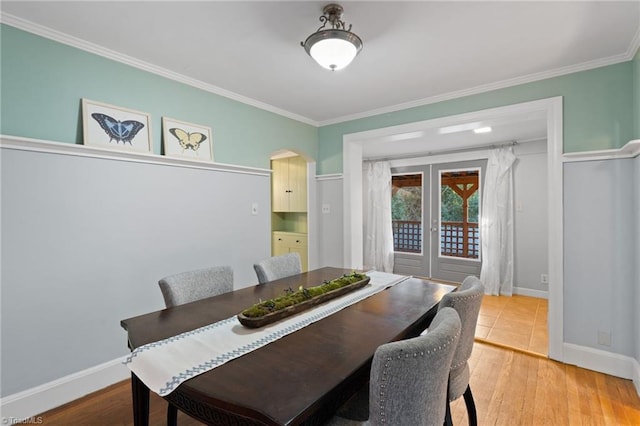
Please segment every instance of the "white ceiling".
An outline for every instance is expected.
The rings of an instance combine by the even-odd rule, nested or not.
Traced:
[[[496,2],[473,1],[469,2],[397,1],[341,2],[345,10],[344,19],[363,40],[363,50],[349,67],[336,73],[323,69],[307,56],[300,43],[320,26],[319,17],[327,1],[249,2],[245,1],[41,2],[3,0],[0,4],[4,22],[37,28],[39,32],[72,36],[183,77],[213,91],[316,125],[322,125],[423,104],[632,59],[640,43],[640,1]],[[524,118],[515,126],[495,122],[493,134],[486,136],[489,142],[540,137],[545,120]],[[417,143],[419,138],[404,143]]]

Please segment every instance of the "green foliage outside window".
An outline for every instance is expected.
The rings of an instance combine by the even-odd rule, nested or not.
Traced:
[[[441,187],[441,220],[444,222],[460,222],[463,220],[462,203],[462,198],[446,184]],[[468,199],[468,223],[478,223],[478,190]]]
[[[421,187],[403,187],[398,189],[392,197],[392,220],[397,221],[421,221],[422,217],[422,191]]]

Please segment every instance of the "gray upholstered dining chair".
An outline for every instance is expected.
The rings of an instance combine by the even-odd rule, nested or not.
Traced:
[[[445,419],[447,392],[447,383],[452,359],[457,346],[461,328],[460,318],[453,308],[439,310],[433,320],[428,334],[382,345],[376,350],[372,362],[369,385],[369,408],[368,419],[363,422],[351,420],[335,416],[328,422],[329,426],[366,425],[421,426],[425,425],[442,426]]]
[[[484,286],[476,276],[468,276],[456,291],[446,294],[439,303],[439,311],[448,308],[453,308],[458,312],[462,326],[457,348],[453,358],[448,386],[447,411],[446,425],[453,425],[450,415],[449,404],[463,395],[465,402],[470,426],[477,426],[477,416],[475,404],[469,383],[470,373],[468,362],[472,352],[478,316],[484,294]]]
[[[167,308],[191,302],[229,292],[233,290],[233,271],[231,267],[227,266],[219,266],[184,272],[165,277],[159,280],[159,285]],[[177,408],[173,404],[169,403],[167,413],[167,425],[173,426],[177,424]]]
[[[184,272],[165,277],[159,280],[159,285],[167,308],[222,294],[233,290],[233,271],[231,267],[227,266],[220,266]]]
[[[266,259],[254,264],[254,269],[257,275],[260,284],[302,273],[301,272],[301,260],[298,253],[293,252],[284,255],[276,256]]]

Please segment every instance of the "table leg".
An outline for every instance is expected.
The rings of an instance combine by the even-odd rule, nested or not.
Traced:
[[[134,426],[148,426],[149,420],[149,389],[136,375],[132,373],[131,377],[132,389],[133,408]]]

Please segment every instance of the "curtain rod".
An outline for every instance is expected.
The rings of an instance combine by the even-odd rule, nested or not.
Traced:
[[[456,149],[446,149],[433,151],[415,152],[395,156],[373,157],[369,157],[363,158],[363,161],[383,161],[405,159],[405,158],[421,156],[430,156],[444,154],[452,154],[471,151],[500,148],[507,146],[514,146],[519,144],[516,140],[501,142]]]

